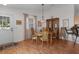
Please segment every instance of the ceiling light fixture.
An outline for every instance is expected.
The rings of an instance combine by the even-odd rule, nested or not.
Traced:
[[[45,5],[43,3],[42,6],[42,21],[41,19],[42,24],[42,28],[46,28],[46,21],[44,15],[44,9]]]
[[[44,20],[44,4],[42,4],[42,20]]]

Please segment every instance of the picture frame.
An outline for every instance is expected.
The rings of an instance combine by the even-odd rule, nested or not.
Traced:
[[[22,24],[22,20],[16,20],[16,25],[21,25]]]
[[[65,27],[69,28],[69,19],[63,19],[63,27]]]
[[[42,22],[40,21],[38,21],[38,27],[41,27],[42,26]]]

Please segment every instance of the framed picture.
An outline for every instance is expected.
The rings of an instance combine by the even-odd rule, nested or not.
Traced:
[[[69,19],[64,19],[63,22],[63,27],[65,27],[69,28]]]
[[[16,25],[21,25],[22,23],[22,21],[20,20],[16,20]]]

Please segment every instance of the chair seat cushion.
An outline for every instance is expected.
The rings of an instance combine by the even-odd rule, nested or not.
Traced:
[[[73,32],[71,31],[67,31],[68,34],[73,34]]]
[[[48,41],[48,39],[41,38],[40,40],[44,41]]]
[[[37,39],[37,37],[32,37],[32,39]]]

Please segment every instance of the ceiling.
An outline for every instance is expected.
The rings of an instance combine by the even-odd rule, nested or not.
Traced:
[[[74,11],[75,9],[75,15],[77,16],[79,12],[79,4],[75,4],[74,7],[75,7]]]
[[[42,12],[42,5],[40,4],[8,4],[7,3],[6,8],[18,9],[23,10],[27,10],[28,11],[29,10],[33,12],[36,11],[34,12],[40,13],[41,10]],[[53,7],[55,7],[60,8],[61,5],[61,7],[68,4],[44,4],[44,11],[47,11]],[[79,11],[79,4],[75,4],[74,7],[75,5],[75,16]],[[5,6],[0,4],[0,7],[5,7]]]
[[[19,9],[26,10],[30,10],[41,11],[42,9],[42,5],[40,4],[9,4],[5,6],[9,8]],[[50,8],[54,5],[52,4],[44,4],[44,8],[45,10],[49,10],[49,8]],[[2,6],[4,5],[0,5],[0,7]]]

